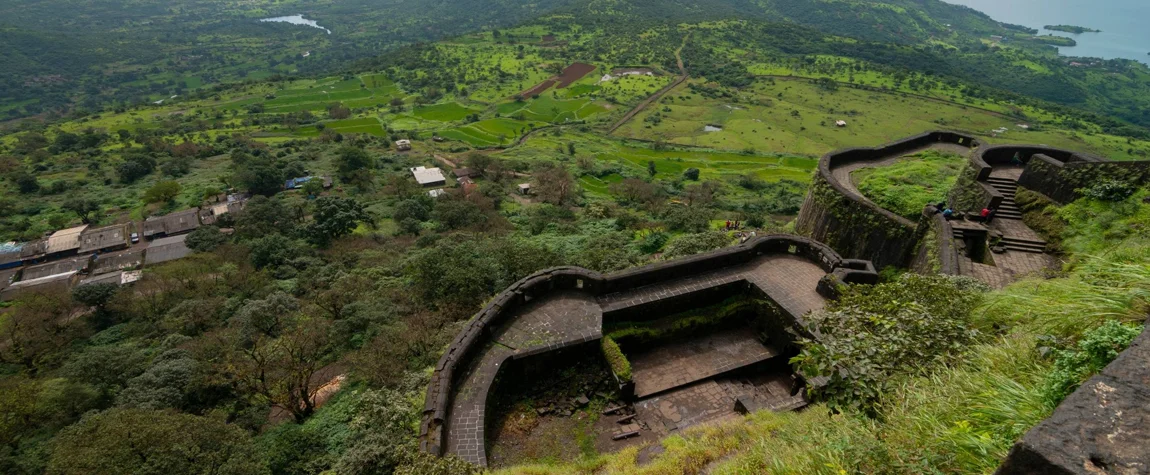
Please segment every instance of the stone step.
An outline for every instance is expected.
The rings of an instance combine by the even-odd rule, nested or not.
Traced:
[[[991,177],[986,178],[986,182],[994,184],[995,183],[999,184],[1017,185],[1017,180],[1001,177],[995,177],[991,176]]]
[[[1024,252],[1035,253],[1041,254],[1046,252],[1045,246],[1024,245],[1013,243],[1002,243],[1002,246],[1009,250]]]

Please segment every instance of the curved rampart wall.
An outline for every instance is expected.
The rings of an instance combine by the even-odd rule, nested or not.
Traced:
[[[521,305],[555,290],[578,290],[593,295],[608,294],[689,276],[746,262],[754,257],[766,254],[791,254],[803,257],[819,265],[831,277],[819,283],[819,292],[825,296],[834,296],[837,283],[876,283],[877,275],[869,262],[843,258],[828,246],[805,237],[786,235],[771,235],[754,238],[738,245],[711,252],[621,271],[606,275],[578,267],[561,267],[542,270],[515,283],[496,296],[476,314],[448,347],[434,369],[429,385],[422,416],[420,436],[422,450],[442,456],[445,439],[444,423],[447,419],[452,389],[473,356],[483,347],[493,331]]]
[[[861,162],[872,162],[906,154],[939,143],[957,144],[974,148],[981,145],[974,137],[955,132],[933,131],[874,148],[859,148],[836,151],[823,156],[820,160],[815,178],[801,208],[797,223],[798,231],[830,246],[845,257],[871,260],[877,269],[890,265],[904,266],[909,263],[929,223],[914,222],[878,206],[838,180],[834,169]]]

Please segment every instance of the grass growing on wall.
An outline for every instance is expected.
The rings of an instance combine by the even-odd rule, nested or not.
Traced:
[[[1150,234],[1143,231],[1150,222],[1150,205],[1142,202],[1145,190],[1120,202],[1078,201],[1058,210],[1067,223],[1064,243],[1073,263],[1062,278],[1023,280],[1000,291],[987,292],[983,303],[965,317],[966,324],[981,335],[947,365],[922,366],[892,379],[877,409],[878,417],[868,418],[850,410],[834,416],[825,404],[816,404],[801,413],[755,413],[740,421],[687,429],[660,442],[666,451],[640,467],[637,461],[639,447],[585,459],[573,465],[540,465],[510,468],[496,473],[511,474],[610,473],[641,474],[694,473],[706,466],[711,474],[774,473],[813,474],[874,473],[993,473],[1015,441],[1049,414],[1064,394],[1114,357],[1141,328],[1150,294]],[[1039,347],[1056,348],[1045,357]]]
[[[601,341],[601,345],[604,356],[615,375],[623,381],[631,381],[632,369],[629,361],[622,352],[617,343],[609,336],[604,336]]]
[[[862,194],[878,205],[910,220],[917,220],[925,205],[942,201],[954,185],[967,160],[956,155],[942,153],[935,151],[927,151],[898,160],[892,164],[883,167],[863,168],[852,173],[851,177]]]

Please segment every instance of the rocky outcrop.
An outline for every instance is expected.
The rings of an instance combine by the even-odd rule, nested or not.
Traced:
[[[1014,446],[996,475],[1048,474],[1150,474],[1150,331],[1144,330],[1131,346],[1101,372],[1087,381],[1063,401],[1050,417],[1033,428]]]

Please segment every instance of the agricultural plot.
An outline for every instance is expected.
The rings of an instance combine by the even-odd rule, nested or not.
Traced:
[[[478,110],[466,108],[455,102],[448,102],[419,108],[415,109],[411,114],[422,119],[443,122],[449,122],[463,120],[468,116],[480,112]]]
[[[522,120],[535,120],[553,123],[559,123],[584,120],[596,114],[607,111],[606,107],[589,99],[575,99],[567,100],[557,99],[555,94],[548,94],[535,99],[529,99],[521,102],[517,101],[504,103],[497,106],[497,110],[501,115]]]
[[[598,166],[618,169],[621,176],[648,177],[648,162],[655,162],[656,178],[674,179],[680,177],[689,168],[700,169],[700,180],[730,180],[742,175],[750,174],[766,181],[777,181],[785,179],[808,183],[818,160],[805,157],[766,155],[756,155],[710,150],[657,150],[640,146],[628,145],[619,141],[581,134],[555,136],[548,133],[535,134],[527,143],[501,153],[504,157],[526,160],[551,159],[571,144],[576,150],[576,155],[593,157]],[[580,183],[594,191],[604,191],[612,180],[622,180],[606,175],[600,179],[587,178]]]
[[[530,122],[506,119],[488,119],[463,126],[445,130],[439,131],[438,135],[449,139],[461,141],[473,146],[483,148],[510,144],[523,134],[534,128],[545,124],[537,122]]]
[[[686,84],[672,91],[658,105],[653,105],[616,131],[617,136],[650,140],[665,140],[671,143],[729,150],[752,150],[817,157],[836,148],[870,146],[928,130],[951,129],[982,136],[990,142],[1022,141],[1083,149],[1084,139],[1061,131],[1034,131],[1018,128],[1016,119],[992,112],[962,105],[894,94],[842,87],[835,91],[827,91],[806,80],[758,81],[746,90],[748,96],[739,100],[707,99],[689,89]],[[1001,128],[1009,130],[1005,135],[991,132]],[[837,120],[846,121],[845,128],[834,125]]]

